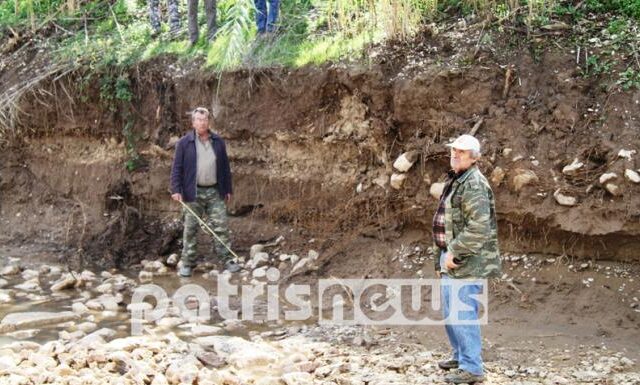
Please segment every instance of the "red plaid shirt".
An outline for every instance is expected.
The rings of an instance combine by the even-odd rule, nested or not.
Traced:
[[[445,205],[446,199],[450,193],[453,181],[459,177],[462,173],[459,175],[452,171],[449,171],[448,175],[448,179],[446,183],[436,212],[433,219],[433,239],[435,244],[442,249],[447,249],[446,239],[445,218]]]

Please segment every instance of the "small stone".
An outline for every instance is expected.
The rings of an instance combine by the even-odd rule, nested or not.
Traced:
[[[152,281],[153,279],[153,273],[149,271],[143,271],[145,270],[139,272],[138,278],[141,283],[147,283]]]
[[[504,148],[502,152],[503,156],[508,157],[509,157],[513,150],[510,148]]]
[[[0,275],[3,276],[8,276],[17,275],[20,271],[20,267],[17,265],[13,264],[5,267],[0,271]]]
[[[31,339],[35,337],[40,331],[40,329],[30,329],[26,330],[22,330],[14,332],[8,333],[7,334],[9,337],[20,340],[29,339]]]
[[[70,289],[74,287],[76,283],[76,279],[70,274],[66,274],[63,276],[51,286],[51,291],[55,292]]]
[[[430,187],[430,195],[437,200],[439,200],[444,190],[445,184],[446,183],[442,183],[438,182],[440,183],[433,183]]]
[[[166,264],[170,266],[176,266],[179,260],[179,258],[178,254],[174,253],[167,258]]]
[[[269,254],[265,252],[257,252],[252,258],[250,262],[250,265],[254,268],[255,268],[268,264],[269,260]]]
[[[636,154],[638,152],[635,150],[629,150],[621,149],[618,154],[618,157],[623,158],[624,158],[629,161],[633,160],[632,159],[632,156]]]
[[[308,256],[307,256],[310,261],[315,261],[318,259],[319,255],[319,254],[317,251],[313,250],[309,250],[308,252]]]
[[[89,310],[86,305],[81,302],[76,302],[71,305],[71,309],[74,313],[81,314],[87,313]]]
[[[397,190],[401,189],[404,182],[406,178],[406,174],[399,174],[395,173],[391,175],[390,183],[391,187]]]
[[[636,184],[640,183],[640,175],[639,173],[635,171],[630,169],[626,169],[624,174],[625,178],[633,183],[637,183]]]
[[[571,164],[564,167],[562,171],[563,174],[568,175],[574,175],[579,169],[583,167],[584,164],[577,159],[579,158],[576,158]]]
[[[557,203],[563,206],[575,206],[577,203],[577,199],[574,197],[568,196],[561,193],[560,194],[560,189],[559,189],[554,192],[554,197]]]
[[[605,188],[611,195],[616,196],[620,196],[623,194],[621,189],[619,186],[612,183],[607,183],[605,186]]]
[[[306,372],[292,372],[284,374],[281,378],[283,382],[287,385],[313,385],[313,376]]]
[[[268,266],[263,266],[254,270],[253,269],[252,276],[255,278],[262,278],[266,276],[266,273]]]
[[[191,332],[194,337],[198,337],[214,335],[221,334],[223,330],[219,327],[207,325],[195,325],[191,328]]]
[[[249,256],[252,261],[257,253],[258,254],[264,250],[264,245],[260,244],[255,244],[250,247],[250,251]]]
[[[505,171],[500,167],[496,167],[493,171],[490,179],[494,186],[498,186],[501,184],[504,179],[506,175]]]
[[[615,173],[604,173],[606,174],[602,174],[599,179],[599,183],[602,185],[606,184],[608,182],[617,178],[617,174]]]
[[[26,269],[28,270],[24,270],[21,275],[23,280],[28,281],[33,279],[38,278],[40,273],[38,271],[30,269]]]

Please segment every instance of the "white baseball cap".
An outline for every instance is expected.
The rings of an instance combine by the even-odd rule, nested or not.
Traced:
[[[453,143],[446,144],[446,146],[460,150],[470,150],[475,152],[480,153],[480,144],[478,140],[474,137],[467,134],[459,136]]]

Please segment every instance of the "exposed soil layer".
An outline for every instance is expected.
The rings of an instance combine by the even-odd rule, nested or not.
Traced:
[[[163,255],[179,249],[179,209],[169,201],[167,192],[173,142],[190,128],[187,111],[200,104],[211,108],[216,117],[214,129],[226,139],[234,173],[235,202],[232,209],[236,245],[242,250],[259,239],[247,229],[255,218],[293,228],[303,238],[318,238],[332,255],[347,256],[355,250],[354,239],[396,240],[407,233],[425,246],[430,243],[430,222],[437,201],[428,193],[431,184],[442,180],[449,163],[444,142],[475,127],[483,147],[482,172],[491,177],[498,207],[501,249],[509,252],[542,253],[637,262],[640,243],[640,186],[624,178],[625,170],[638,170],[637,156],[619,157],[619,150],[640,150],[640,92],[606,92],[596,80],[580,77],[573,55],[557,48],[537,53],[535,58],[521,48],[498,55],[482,46],[451,45],[457,36],[424,34],[408,45],[371,48],[371,66],[341,65],[293,70],[274,69],[228,73],[221,77],[181,64],[170,58],[161,58],[131,69],[133,102],[106,106],[97,85],[77,86],[86,74],[76,71],[40,84],[41,91],[21,98],[22,117],[0,157],[1,231],[4,242],[44,242],[66,248],[82,260],[106,266],[123,266],[150,255]],[[416,151],[417,159],[399,190],[390,187],[393,160],[406,151]],[[574,207],[559,206],[554,197],[554,191],[577,199]],[[0,78],[8,84],[20,78],[5,65]],[[584,165],[568,176],[562,169],[576,159]],[[612,171],[616,177],[602,185],[600,175]],[[607,191],[606,183],[614,184],[619,190]]]

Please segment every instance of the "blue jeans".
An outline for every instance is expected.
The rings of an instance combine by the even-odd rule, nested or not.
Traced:
[[[453,352],[452,359],[459,361],[459,368],[475,375],[483,375],[483,365],[481,355],[482,343],[480,326],[479,323],[471,325],[464,325],[458,324],[454,321],[445,321],[445,327]],[[449,278],[446,274],[442,274],[441,296],[443,315],[445,320],[449,318],[453,310],[458,319],[463,320],[478,320],[479,314],[479,302],[470,297],[483,292],[483,284],[471,281],[463,281]],[[462,303],[466,305],[472,310],[460,311],[455,308]],[[440,260],[442,266],[444,266],[445,253],[442,253]],[[453,303],[452,292],[458,292],[458,297]],[[456,291],[454,288],[460,288]]]
[[[278,16],[279,4],[279,0],[268,0],[269,5],[269,9],[267,13],[267,0],[255,0],[256,12],[256,17],[258,33],[271,32],[275,31],[276,23]]]

